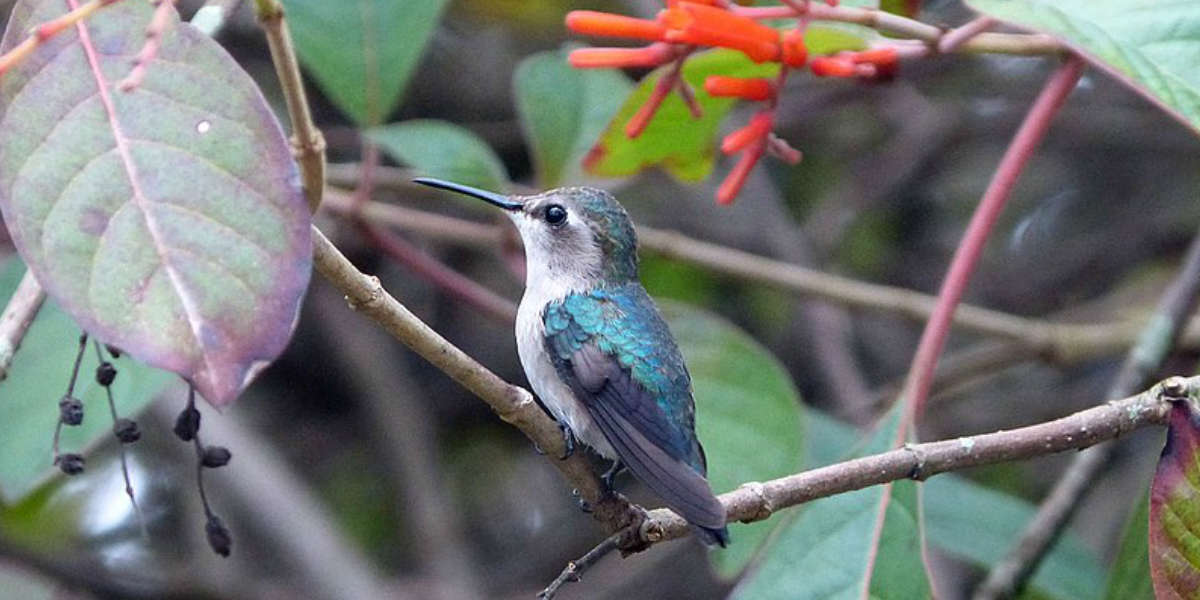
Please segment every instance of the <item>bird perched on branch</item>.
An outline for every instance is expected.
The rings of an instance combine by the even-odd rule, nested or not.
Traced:
[[[729,542],[723,505],[716,499],[707,480],[705,455],[696,434],[691,380],[676,343],[660,313],[639,281],[636,234],[625,210],[608,191],[587,187],[562,188],[531,196],[508,196],[436,179],[419,178],[415,182],[476,197],[505,210],[519,230],[525,247],[527,268],[526,288],[517,314],[516,335],[520,360],[533,390],[563,430],[568,456],[577,440],[615,463],[603,478],[610,491],[616,474],[624,467],[692,525],[704,542],[724,546]]]

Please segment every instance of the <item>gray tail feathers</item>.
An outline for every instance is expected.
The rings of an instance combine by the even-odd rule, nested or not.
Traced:
[[[639,432],[617,411],[601,403],[593,403],[589,412],[623,462],[634,475],[662,499],[666,505],[680,514],[697,532],[706,543],[724,546],[730,541],[725,523],[725,509],[712,492],[707,479],[691,465],[669,455]]]

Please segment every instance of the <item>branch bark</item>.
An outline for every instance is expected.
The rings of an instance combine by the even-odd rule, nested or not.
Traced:
[[[0,380],[5,379],[17,351],[24,337],[46,298],[46,294],[31,272],[27,270],[0,317]]]

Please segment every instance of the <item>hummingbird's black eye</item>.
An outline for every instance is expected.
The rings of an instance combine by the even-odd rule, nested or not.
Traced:
[[[553,226],[561,225],[567,221],[567,211],[563,206],[556,204],[552,204],[545,208],[544,218],[547,223]]]

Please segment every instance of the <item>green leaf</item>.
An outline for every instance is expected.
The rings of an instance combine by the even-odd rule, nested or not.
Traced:
[[[574,69],[567,64],[566,57],[570,47],[557,51],[542,52],[527,57],[517,66],[513,83],[517,109],[525,135],[531,147],[535,170],[540,188],[551,188],[581,178],[581,161],[605,126],[612,118],[633,86],[619,71],[606,70]]]
[[[1106,592],[1104,596],[1105,600],[1154,600],[1154,592],[1150,572],[1148,553],[1149,494],[1141,494],[1126,524],[1116,558],[1109,575]]]
[[[875,31],[861,26],[845,24],[832,24],[821,26],[810,26],[805,32],[804,42],[808,52],[813,55],[826,55],[844,51],[855,51],[867,49],[867,39],[880,37]]]
[[[3,408],[5,423],[4,435],[0,435],[0,504],[15,504],[58,470],[52,467],[52,437],[59,413],[58,402],[65,392],[78,347],[79,327],[52,302],[48,301],[35,319],[15,357],[8,376],[0,385],[0,404]],[[75,395],[85,404],[85,419],[79,427],[63,427],[61,443],[62,452],[76,452],[93,445],[103,437],[111,435],[112,423],[104,391],[93,379],[98,362],[94,351],[89,347],[81,367]],[[119,415],[131,416],[142,410],[173,377],[168,373],[140,365],[124,356],[113,362],[119,372],[113,384],[113,393]],[[0,273],[0,297],[5,305],[13,293],[24,271],[19,260],[8,260]]]
[[[289,145],[254,82],[219,45],[172,14],[160,47],[141,85],[130,92],[117,91],[114,84],[130,72],[129,58],[140,52],[154,7],[147,2],[122,2],[103,9],[81,26],[86,37],[73,28],[50,40],[0,82],[0,208],[18,250],[43,287],[87,332],[151,365],[174,371],[191,381],[211,404],[228,405],[261,368],[274,359],[288,342],[311,271],[310,219]],[[15,5],[1,48],[10,49],[36,24],[63,14],[66,3],[22,0]]]
[[[924,483],[923,501],[925,534],[930,544],[971,563],[985,568],[994,564],[1015,542],[1018,534],[1035,513],[1036,507],[1028,502],[988,488],[956,475],[939,475]],[[1104,574],[1096,555],[1069,530],[1054,545],[1035,572],[1031,583],[1034,590],[1056,599],[1074,600],[1099,597]],[[853,427],[818,411],[808,411],[810,423],[807,433],[809,469],[834,462],[853,444],[858,434]]]
[[[1188,400],[1174,403],[1169,419],[1166,442],[1151,485],[1149,515],[1149,561],[1155,595],[1159,600],[1194,599],[1200,598],[1200,548],[1195,531],[1200,531],[1200,412],[1193,408]]]
[[[447,0],[284,0],[286,16],[300,60],[309,69],[324,93],[361,127],[382,124],[403,95],[424,48],[434,31]]]
[[[412,120],[367,130],[366,135],[393,158],[412,167],[423,174],[489,190],[504,191],[508,186],[509,178],[500,159],[486,143],[472,132],[464,128],[445,121],[435,120]]]
[[[735,600],[813,599],[913,599],[931,597],[931,590],[922,558],[920,512],[920,484],[909,479],[812,501],[794,513],[773,539],[756,568],[740,582],[731,595]],[[887,451],[895,446],[903,408],[898,404],[881,421],[868,441],[855,452],[854,457]]]
[[[706,451],[710,481],[716,494],[723,493],[749,481],[763,481],[796,472],[803,463],[803,433],[805,420],[799,396],[788,373],[773,355],[749,336],[731,324],[708,313],[678,302],[661,302],[660,306],[683,353],[693,380],[696,401],[697,431]],[[730,578],[740,573],[778,522],[769,520],[749,524],[731,523],[729,527],[733,543],[725,550],[710,553],[719,574]]]
[[[880,0],[879,5],[880,9],[890,13],[896,14],[907,17],[915,17],[920,10],[922,2],[919,0]]]
[[[1200,3],[1168,0],[967,0],[975,10],[1017,25],[1056,36],[1089,59],[1094,64],[1128,85],[1196,131],[1200,131],[1200,69],[1195,68],[1200,61]]]
[[[703,117],[695,119],[677,94],[671,94],[665,99],[652,120],[639,137],[630,140],[625,133],[625,125],[650,96],[657,82],[671,66],[660,67],[645,77],[628,97],[584,161],[584,168],[596,175],[611,177],[630,176],[652,166],[660,166],[677,178],[686,181],[698,181],[710,175],[714,165],[715,139],[720,123],[735,103],[734,99],[712,97],[703,91],[704,80],[709,74],[742,77],[773,77],[778,73],[779,65],[770,63],[756,64],[739,51],[719,49],[696,53],[684,63],[682,76],[696,91],[696,100],[703,109]]]

